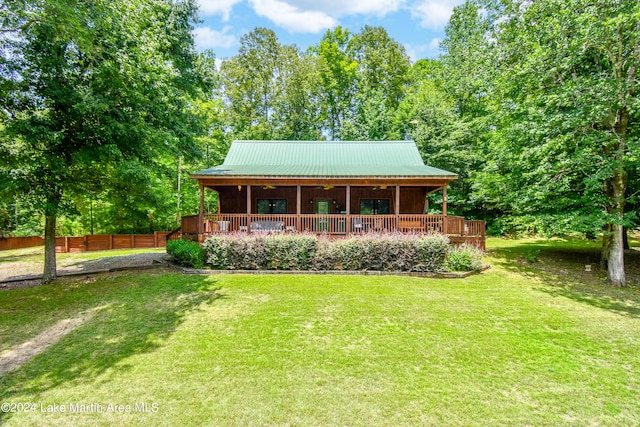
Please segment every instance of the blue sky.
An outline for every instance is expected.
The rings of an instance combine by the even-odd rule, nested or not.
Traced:
[[[390,36],[403,45],[413,61],[423,58],[433,58],[439,54],[438,43],[443,38],[444,30],[454,6],[461,4],[464,0],[199,0],[201,18],[204,22],[195,29],[196,46],[199,50],[210,49],[216,53],[216,57],[221,59],[231,57],[237,53],[240,37],[258,26],[266,27],[275,31],[281,44],[294,44],[303,50],[319,41],[326,30],[340,25],[355,33],[366,25],[385,27]]]

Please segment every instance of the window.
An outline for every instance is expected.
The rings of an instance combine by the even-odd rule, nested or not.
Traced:
[[[287,214],[287,199],[258,199],[257,204],[257,214]]]
[[[390,213],[390,203],[389,199],[360,199],[360,215],[384,215]]]

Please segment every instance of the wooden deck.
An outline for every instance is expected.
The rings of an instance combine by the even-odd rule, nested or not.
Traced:
[[[333,214],[326,215],[308,214],[275,214],[271,215],[251,214],[208,214],[203,216],[195,215],[182,217],[182,227],[167,238],[196,238],[201,240],[210,235],[233,232],[262,233],[283,233],[304,232],[329,235],[336,237],[359,233],[374,232],[439,233],[448,235],[454,244],[469,244],[485,250],[485,221],[469,220],[456,216],[411,214],[389,215],[355,215]]]

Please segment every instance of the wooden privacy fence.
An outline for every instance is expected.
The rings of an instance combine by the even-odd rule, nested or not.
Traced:
[[[16,237],[0,238],[0,251],[4,250],[19,249],[31,247],[44,245],[44,239],[39,236],[32,236],[28,237]]]
[[[155,232],[154,234],[144,235],[137,234],[125,235],[88,235],[81,237],[56,237],[56,252],[62,253],[69,252],[81,252],[118,249],[151,248],[166,247],[166,237],[169,232]]]
[[[56,252],[62,253],[71,252],[80,252],[117,249],[152,248],[166,247],[166,237],[169,232],[155,232],[154,234],[142,235],[143,234],[120,235],[90,235],[75,237],[56,237]],[[13,237],[0,239],[0,250],[17,249],[44,245],[44,238],[37,236],[30,237]]]

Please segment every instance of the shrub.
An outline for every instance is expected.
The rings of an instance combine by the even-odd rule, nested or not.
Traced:
[[[201,245],[197,242],[182,240],[171,240],[167,242],[166,248],[167,252],[171,257],[171,260],[181,266],[192,268],[202,268],[205,264],[205,252]]]
[[[438,234],[430,235],[378,234],[374,233],[349,237],[333,241],[313,235],[303,234],[286,235],[282,234],[263,235],[259,234],[234,233],[221,236],[215,236],[206,240],[204,246],[207,256],[207,264],[216,269],[243,269],[252,270],[259,269],[282,270],[362,270],[436,272],[444,270],[449,244],[448,237]]]
[[[323,236],[317,238],[316,248],[314,256],[311,260],[311,268],[315,270],[322,271],[331,270],[336,269],[337,260],[336,259],[336,242],[332,242],[327,238]]]
[[[206,256],[206,263],[215,269],[226,269],[230,267],[229,260],[229,244],[230,240],[221,236],[213,236],[205,240],[203,246]]]
[[[376,234],[372,233],[359,236],[354,236],[332,242],[319,242],[314,267],[320,269],[364,270],[387,271],[406,271],[435,272],[443,270],[449,242],[446,236],[436,234],[424,236],[387,233],[389,234]]]
[[[461,247],[453,248],[448,253],[446,262],[447,270],[452,271],[471,271],[480,269],[482,266],[482,260],[483,254],[481,250],[471,246],[462,245]]]
[[[415,258],[412,262],[414,266],[412,271],[429,272],[437,272],[445,270],[447,254],[449,250],[449,240],[446,235],[438,234],[430,234],[432,235],[422,236],[415,240]]]
[[[270,235],[264,238],[267,260],[267,269],[282,270],[307,270],[311,268],[317,247],[317,238],[313,235],[302,234],[296,235],[281,235],[276,234]]]

